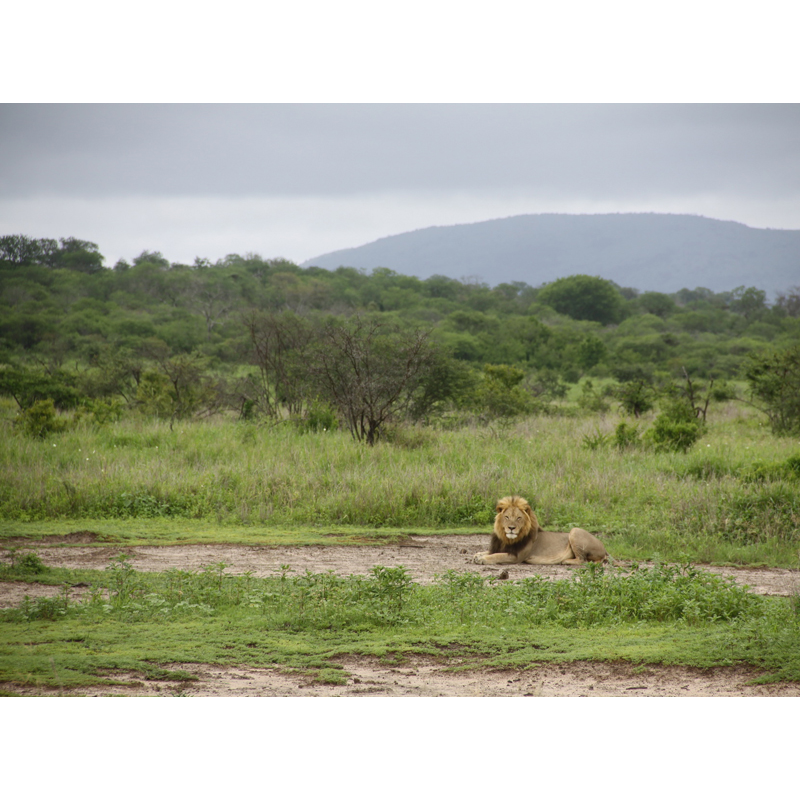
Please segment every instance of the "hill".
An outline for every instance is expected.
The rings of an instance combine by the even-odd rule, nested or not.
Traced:
[[[596,275],[642,291],[670,292],[702,286],[718,293],[743,285],[766,290],[770,296],[800,283],[800,230],[757,229],[738,223],[687,215],[642,213],[582,215],[556,214],[524,215],[469,224],[432,227],[382,238],[367,244],[314,257],[301,265],[331,269],[346,266],[369,270],[382,267],[424,279],[436,274],[458,279],[475,276],[492,285],[520,281],[535,286],[572,274]]]

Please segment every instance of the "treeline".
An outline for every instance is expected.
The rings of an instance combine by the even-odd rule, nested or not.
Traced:
[[[72,238],[57,240],[0,236],[0,356],[3,390],[23,407],[48,397],[61,408],[90,399],[96,407],[120,405],[163,416],[193,416],[233,407],[241,415],[294,416],[309,420],[347,417],[346,404],[319,368],[331,354],[349,367],[362,387],[394,371],[405,374],[387,416],[401,412],[422,419],[455,407],[485,417],[525,412],[565,395],[570,385],[587,378],[646,395],[650,388],[687,378],[717,384],[746,376],[749,354],[785,350],[800,342],[800,287],[788,289],[771,304],[757,287],[740,287],[718,294],[702,288],[666,294],[621,287],[600,278],[577,274],[537,288],[518,282],[496,286],[438,276],[422,280],[381,268],[368,273],[346,267],[331,271],[253,255],[230,255],[214,263],[198,257],[192,265],[169,262],[161,253],[148,251],[106,269],[96,244]],[[363,419],[344,421],[370,441],[379,427]],[[355,353],[371,364],[370,378],[358,374]],[[604,400],[589,387],[584,404],[601,408]],[[401,364],[403,352],[413,363]]]

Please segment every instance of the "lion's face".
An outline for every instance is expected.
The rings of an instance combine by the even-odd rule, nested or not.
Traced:
[[[496,509],[497,513],[494,526],[494,532],[499,538],[510,544],[519,542],[532,532],[536,533],[539,529],[538,521],[529,504],[524,498],[513,496],[515,497],[505,497],[498,501]]]

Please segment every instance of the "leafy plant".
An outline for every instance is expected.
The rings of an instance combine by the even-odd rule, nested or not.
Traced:
[[[612,439],[611,435],[603,432],[598,429],[592,433],[583,435],[582,442],[584,448],[590,450],[596,450],[604,448],[608,446]]]
[[[694,409],[683,398],[667,399],[664,405],[664,409],[656,419],[652,427],[645,433],[644,437],[658,452],[687,452],[698,440],[703,434],[703,424],[695,415]]]
[[[33,438],[42,439],[53,433],[59,433],[67,429],[68,424],[66,420],[57,417],[53,400],[49,398],[35,401],[30,407],[20,411],[15,421],[16,425],[24,434]]]
[[[21,551],[17,548],[13,547],[9,549],[10,563],[8,566],[4,565],[0,568],[0,572],[16,575],[24,577],[29,576],[39,575],[47,571],[47,567],[37,553],[33,551]]]
[[[752,403],[767,415],[774,434],[783,436],[800,432],[800,345],[783,350],[763,352],[751,354],[744,371],[749,384]]]
[[[618,449],[622,450],[630,448],[639,444],[640,438],[639,429],[637,425],[630,425],[623,420],[616,426],[614,437],[614,442]]]

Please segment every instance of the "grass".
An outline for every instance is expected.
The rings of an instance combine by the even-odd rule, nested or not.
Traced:
[[[746,664],[762,669],[765,680],[800,680],[797,598],[760,598],[682,566],[630,571],[578,570],[572,581],[548,584],[533,579],[491,583],[472,573],[447,573],[431,586],[414,585],[404,572],[381,567],[366,578],[289,574],[273,579],[226,576],[222,564],[199,573],[138,574],[123,559],[104,572],[43,569],[31,553],[15,553],[17,544],[69,542],[68,534],[88,531],[97,546],[208,543],[279,545],[390,543],[413,533],[442,534],[489,531],[496,498],[514,492],[527,496],[546,528],[557,530],[579,525],[600,535],[615,558],[638,561],[761,564],[797,568],[800,542],[800,483],[796,469],[800,442],[774,438],[754,412],[732,404],[712,408],[704,438],[686,454],[657,453],[634,445],[620,450],[612,441],[620,417],[534,417],[500,429],[419,430],[368,449],[340,431],[303,435],[288,427],[269,428],[223,420],[170,424],[134,418],[95,428],[85,422],[38,441],[12,428],[9,406],[0,406],[0,542],[14,557],[0,569],[0,579],[63,585],[84,582],[93,587],[79,604],[65,592],[3,612],[0,622],[0,680],[66,689],[112,681],[121,673],[183,676],[165,665],[197,663],[244,664],[301,670],[323,681],[343,681],[345,656],[362,654],[401,660],[409,654],[459,655],[461,666],[524,668],[533,662],[586,659],[711,666]]]
[[[800,538],[800,478],[787,465],[800,454],[800,442],[772,437],[753,411],[731,404],[712,409],[707,433],[688,454],[655,453],[640,447],[619,449],[610,442],[589,450],[584,440],[613,432],[620,418],[534,417],[504,429],[429,430],[367,448],[340,431],[303,435],[288,427],[269,428],[223,420],[176,424],[133,418],[99,428],[84,424],[38,441],[12,430],[9,419],[0,420],[0,538],[62,535],[81,529],[97,533],[99,542],[154,543],[209,542],[320,544],[332,533],[342,542],[378,541],[412,531],[486,531],[491,523],[495,499],[515,491],[529,498],[547,529],[567,529],[576,525],[600,534],[618,557],[679,559],[795,566]]]
[[[402,567],[375,567],[367,577],[285,572],[277,577],[227,576],[222,562],[199,572],[137,573],[122,555],[106,570],[92,574],[92,590],[79,602],[71,602],[66,594],[29,601],[0,615],[0,681],[70,690],[89,685],[113,685],[121,672],[148,678],[190,679],[179,664],[208,663],[296,669],[319,681],[341,683],[348,677],[341,661],[349,655],[370,655],[398,663],[410,654],[434,655],[445,660],[457,653],[460,668],[526,668],[535,662],[622,659],[641,664],[676,664],[700,667],[747,665],[763,670],[762,681],[800,680],[800,616],[796,599],[758,597],[726,580],[698,572],[688,565],[618,570],[588,566],[575,571],[571,580],[552,583],[538,578],[501,582],[470,573],[445,572],[432,585],[415,585]],[[5,578],[17,576],[37,565],[4,566]],[[53,568],[51,577],[69,583],[76,575]]]

